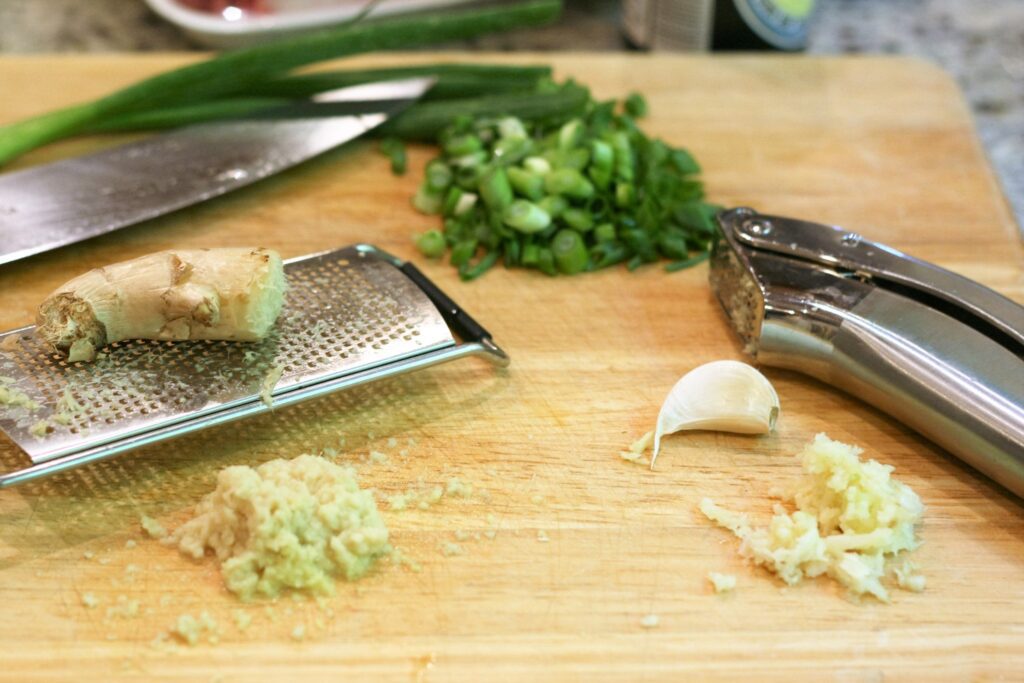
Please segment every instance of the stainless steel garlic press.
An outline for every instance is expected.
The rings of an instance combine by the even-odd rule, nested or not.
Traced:
[[[736,208],[718,214],[720,235],[711,252],[710,284],[747,351],[762,364],[798,370],[838,387],[889,413],[1020,496],[1024,498],[1024,307],[971,280],[840,228],[779,216],[762,215],[749,208]]]
[[[492,340],[491,335],[413,265],[370,245],[357,245],[286,261],[288,284],[285,306],[272,334],[260,343],[133,340],[110,344],[96,363],[70,363],[36,338],[31,326],[0,334],[0,389],[22,400],[0,404],[0,429],[25,452],[33,464],[13,472],[0,473],[1,488],[107,458],[141,446],[320,396],[331,392],[470,355],[479,355],[503,366],[510,360]]]

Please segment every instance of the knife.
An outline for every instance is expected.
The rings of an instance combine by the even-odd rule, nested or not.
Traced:
[[[417,100],[433,85],[434,78],[414,78],[353,86],[319,94],[310,101],[269,109],[245,119],[198,124],[92,154],[0,175],[0,265],[117,230],[236,190],[321,154],[376,127]]]
[[[718,214],[719,237],[712,250],[709,282],[734,328],[758,363],[800,371],[851,393],[905,423],[1024,499],[1024,308],[980,284],[842,228],[785,217],[760,214],[750,208],[737,208]]]

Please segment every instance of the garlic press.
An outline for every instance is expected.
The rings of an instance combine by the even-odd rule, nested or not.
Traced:
[[[1016,494],[1024,498],[1024,307],[975,282],[844,229],[786,217],[763,215],[749,208],[735,208],[718,214],[719,235],[712,249],[709,281],[732,326],[759,363],[798,371],[845,390],[903,422]]]

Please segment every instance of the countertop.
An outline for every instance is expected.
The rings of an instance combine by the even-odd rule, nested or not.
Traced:
[[[980,3],[955,0],[819,0],[820,7],[808,52],[815,54],[879,53],[913,55],[937,64],[954,75],[972,107],[980,135],[1020,225],[1024,227],[1024,4],[1018,0],[989,0]],[[0,4],[0,53],[87,51],[182,50],[202,48],[151,12],[141,0],[92,0],[86,4],[77,0],[6,0]],[[457,46],[485,50],[628,50],[619,27],[620,3],[615,0],[567,0],[567,11],[559,24],[540,30],[489,37]]]

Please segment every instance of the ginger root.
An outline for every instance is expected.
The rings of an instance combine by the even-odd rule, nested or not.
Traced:
[[[94,360],[97,350],[104,345],[127,339],[183,340],[202,339],[258,341],[268,334],[281,311],[286,283],[281,258],[275,251],[261,248],[220,248],[214,249],[164,251],[92,270],[69,281],[53,292],[39,307],[36,334],[72,361]]]

